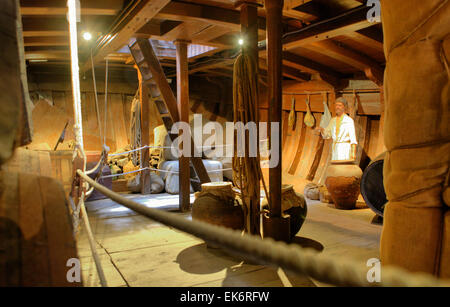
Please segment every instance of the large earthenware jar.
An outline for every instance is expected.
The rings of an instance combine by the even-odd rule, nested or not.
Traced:
[[[298,233],[306,218],[307,212],[307,207],[305,199],[303,195],[295,192],[292,185],[284,184],[282,186],[282,213],[290,215],[290,232],[291,240]],[[269,209],[268,203],[265,197],[262,203],[263,209]]]
[[[233,229],[242,230],[244,227],[244,212],[239,198],[235,195],[230,182],[214,182],[202,184],[202,192],[195,192],[195,200],[192,209],[192,219],[203,221],[208,223]]]
[[[341,209],[348,210],[356,208],[356,202],[360,193],[360,183],[363,172],[354,162],[348,161],[332,161],[327,170],[325,184],[337,209]]]

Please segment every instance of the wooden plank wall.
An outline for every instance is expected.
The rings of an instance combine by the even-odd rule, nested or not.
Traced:
[[[66,131],[65,142],[59,145],[58,149],[65,150],[70,149],[68,140],[74,140],[73,125],[73,116],[72,93],[69,91],[51,91],[53,106],[46,100],[35,101],[35,106],[32,113],[34,130],[33,142],[27,147],[33,149],[37,148],[44,149],[40,144],[47,143],[51,150],[53,149],[66,123],[69,123]],[[106,144],[114,151],[129,144],[129,130],[128,126],[132,99],[133,96],[126,94],[115,94],[108,94],[106,125]],[[81,96],[81,100],[83,123],[83,137],[85,150],[90,151],[101,151],[103,141],[100,137],[100,131],[97,118],[95,102],[95,96],[93,92],[82,92]],[[98,96],[99,103],[100,123],[104,125],[105,112],[104,107],[104,94]]]
[[[282,166],[285,177],[294,180],[305,180],[311,169],[319,143],[319,135],[315,133],[313,129],[305,126],[303,120],[306,113],[306,95],[295,95],[296,102],[295,107],[297,118],[294,129],[289,129],[287,121],[291,107],[292,93],[299,93],[329,91],[335,90],[329,85],[321,80],[301,83],[295,82],[286,82],[283,87],[283,122],[282,131],[283,157]],[[52,150],[66,122],[69,122],[65,140],[73,139],[73,117],[72,94],[69,87],[53,86],[46,92],[51,98],[53,105],[44,100],[37,101],[33,113],[33,120],[35,128],[34,141],[29,147],[39,147],[39,143],[47,143]],[[191,114],[200,113],[208,120],[218,121],[222,123],[228,120],[232,120],[232,95],[228,91],[231,84],[221,87],[219,82],[200,82],[192,80],[190,99],[190,106]],[[359,101],[358,112],[355,121],[357,125],[357,135],[360,145],[358,149],[358,157],[367,156],[372,160],[380,153],[382,140],[382,127],[380,127],[380,95],[376,93],[359,94]],[[129,126],[131,105],[134,95],[134,89],[121,86],[112,89],[108,97],[107,126],[107,143],[112,152],[130,143]],[[100,138],[95,108],[95,98],[91,88],[82,89],[82,103],[84,142],[86,151],[100,151],[102,142]],[[313,178],[314,182],[322,183],[331,152],[331,140],[326,140]],[[318,126],[323,112],[322,95],[311,95],[310,99],[312,111]],[[150,109],[150,138],[153,139],[153,129],[162,123],[152,102]],[[260,107],[259,112],[261,121],[267,121],[268,115],[268,106],[265,93],[262,89],[260,96]],[[351,81],[347,90],[356,89],[366,90],[375,88],[374,84],[367,81]],[[104,94],[99,94],[99,101],[101,122],[103,125],[104,111]],[[329,95],[329,107],[332,112],[334,95]],[[59,147],[60,151],[69,149],[67,141]],[[353,102],[353,95],[345,95],[351,106]]]
[[[69,84],[61,82],[32,84],[29,89],[33,93],[44,94],[46,99],[34,100],[33,119],[34,131],[33,142],[26,148],[45,150],[53,149],[66,123],[69,122],[64,143],[58,146],[58,150],[66,150],[70,149],[68,140],[74,140],[73,127],[73,115],[72,92]],[[136,88],[123,83],[117,84],[111,84],[109,88],[106,129],[106,143],[113,152],[130,143],[130,133],[129,129],[132,103],[137,87],[135,83]],[[191,115],[195,113],[202,113],[206,119],[225,122],[225,116],[232,114],[232,100],[230,105],[230,94],[222,95],[227,92],[224,88],[219,90],[218,81],[213,83],[209,81],[194,79],[191,85],[190,101]],[[84,147],[86,151],[100,151],[103,142],[100,137],[100,131],[98,125],[93,87],[90,83],[82,82],[81,103],[82,107]],[[150,102],[150,144],[154,141],[153,129],[163,124],[159,116],[155,105]],[[104,93],[99,92],[105,87],[100,81],[97,85],[99,91],[98,100],[100,112],[100,119],[103,131],[104,119]]]
[[[311,170],[319,143],[319,136],[313,129],[319,125],[323,111],[322,95],[310,95],[310,101],[311,109],[316,122],[315,127],[309,128],[303,123],[303,119],[306,114],[306,101],[307,95],[294,95],[295,99],[296,122],[293,130],[288,127],[288,118],[292,103],[292,94],[304,94],[310,92],[335,91],[330,85],[322,81],[313,81],[304,83],[286,82],[283,87],[282,160],[283,182],[294,184],[298,191],[307,181],[307,177]],[[381,141],[380,128],[380,94],[374,93],[361,94],[359,96],[358,114],[355,119],[357,137],[359,142],[357,156],[358,161],[363,156],[362,164],[365,156],[373,159],[382,152],[379,145]],[[331,158],[332,140],[325,140],[323,150],[316,170],[313,174],[312,182],[323,184],[327,166]],[[376,86],[368,81],[351,81],[347,90],[365,90],[372,89],[377,90]],[[259,110],[261,121],[267,121],[268,115],[268,105],[264,93],[261,97]],[[328,95],[328,106],[333,114],[334,95]],[[353,103],[353,95],[344,94],[351,107]],[[267,180],[267,172],[263,171]]]

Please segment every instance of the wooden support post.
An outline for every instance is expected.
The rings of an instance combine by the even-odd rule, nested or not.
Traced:
[[[243,41],[242,51],[250,57],[256,68],[258,72],[258,22],[257,7],[255,3],[250,1],[246,1],[242,4],[240,13],[241,27],[241,37]],[[247,216],[246,231],[251,234],[256,235],[260,235],[260,198],[259,187],[260,183],[259,180],[255,180],[254,184],[258,186],[257,195],[253,195],[249,200],[249,212]],[[249,158],[249,160],[255,159],[257,158]],[[245,139],[249,140],[247,135]],[[245,155],[249,155],[248,151]]]
[[[240,13],[241,29],[241,36],[244,41],[243,48],[242,46],[243,51],[256,61],[255,62],[256,67],[258,67],[258,25],[257,4],[251,1],[246,1],[242,4]]]
[[[137,69],[138,75],[139,84],[139,88],[141,115],[141,146],[145,146],[149,145],[150,138],[149,131],[150,128],[149,123],[150,118],[149,109],[149,90],[147,86],[143,84],[142,74]],[[148,195],[146,194],[151,194],[150,170],[143,170],[140,177],[141,185],[141,194]],[[149,161],[149,149],[147,148],[140,151],[140,168],[145,168],[150,166]]]
[[[324,157],[325,159],[323,171],[322,171],[318,180],[317,184],[322,185],[324,185],[326,179],[326,175],[327,169],[330,164],[332,153],[333,147],[331,143],[329,151],[326,157]],[[337,92],[337,88],[334,88],[329,94],[329,102],[328,104],[331,115],[334,117],[336,116],[335,109],[335,103],[338,95]]]
[[[276,240],[290,241],[290,219],[282,215],[282,166],[281,134],[282,120],[282,12],[284,0],[265,0],[266,13],[267,35],[268,85],[269,119],[270,125],[273,123],[279,123],[279,127],[278,134],[274,137],[279,139],[279,144],[277,148],[273,148],[273,143],[272,134],[269,127],[269,134],[270,146],[272,153],[278,155],[278,165],[269,169],[269,188],[270,212],[269,216],[264,216],[263,221],[263,236],[272,238]]]
[[[189,123],[189,85],[188,62],[187,50],[188,42],[181,40],[175,41],[176,49],[176,61],[177,83],[177,103],[180,121],[183,122]],[[190,207],[190,158],[181,155],[179,159],[179,205],[180,211],[188,211]],[[187,133],[184,130],[183,133]]]
[[[379,131],[377,149],[377,155],[378,155],[386,151],[386,148],[384,142],[384,131],[385,111],[384,88],[383,85],[380,88],[380,115]]]
[[[282,114],[282,28],[281,18],[284,0],[268,0],[265,2],[266,8],[267,27],[268,79],[269,123],[279,123],[279,132],[278,137],[280,145],[279,148],[272,149],[272,139],[270,138],[272,152],[276,151],[279,158],[279,162],[277,166],[269,170],[270,179],[269,184],[270,188],[271,212],[271,217],[282,217],[281,206],[282,162],[281,140]]]

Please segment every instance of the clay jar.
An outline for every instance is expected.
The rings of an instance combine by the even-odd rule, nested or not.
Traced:
[[[332,161],[327,170],[325,184],[337,209],[350,210],[356,208],[356,202],[360,193],[360,183],[363,172],[353,161]]]
[[[303,195],[295,192],[292,185],[284,184],[282,186],[282,213],[290,215],[290,232],[291,240],[298,233],[306,218],[307,212],[307,207],[305,199]],[[263,209],[269,209],[268,203],[265,197],[262,203]]]
[[[242,230],[244,227],[244,212],[239,199],[232,190],[232,186],[230,182],[214,182],[202,184],[202,192],[195,192],[195,200],[192,209],[192,218],[212,224],[238,230]]]
[[[327,189],[326,186],[320,186],[319,189],[320,198],[320,202],[325,203],[333,203],[333,201],[331,197],[331,195]]]

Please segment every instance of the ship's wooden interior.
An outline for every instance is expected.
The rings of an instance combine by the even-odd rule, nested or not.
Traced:
[[[334,117],[334,102],[340,96],[348,101],[347,112],[354,121],[357,140],[356,164],[362,171],[385,152],[385,100],[384,73],[386,66],[385,45],[382,21],[368,18],[368,6],[365,0],[283,0],[281,27],[275,38],[266,39],[276,17],[267,13],[266,6],[275,0],[80,0],[78,28],[78,49],[83,141],[88,165],[93,166],[101,156],[105,140],[110,155],[136,147],[134,130],[136,101],[140,106],[140,145],[157,146],[157,128],[167,124],[155,100],[129,47],[143,41],[149,42],[163,70],[159,76],[152,70],[166,107],[174,109],[181,121],[192,121],[195,114],[202,114],[204,122],[233,122],[233,74],[236,59],[244,49],[254,56],[258,67],[258,115],[261,122],[275,122],[274,107],[281,109],[281,163],[278,174],[263,168],[263,177],[268,185],[291,184],[296,192],[303,194],[308,184],[324,186],[331,155],[333,140],[324,140],[316,130],[325,111],[325,102]],[[328,285],[306,276],[299,276],[281,268],[262,265],[228,255],[225,251],[207,245],[203,240],[153,221],[104,197],[85,202],[108,286],[281,286],[324,286]],[[25,186],[32,176],[54,178],[63,187],[66,198],[73,192],[74,165],[72,161],[76,137],[72,80],[70,38],[65,0],[19,0],[23,38],[22,57],[25,62],[29,100],[29,122],[32,127],[31,141],[24,143],[2,167],[3,172],[17,173],[17,198],[24,200],[36,189]],[[335,257],[353,259],[355,266],[365,267],[370,258],[380,258],[380,240],[384,219],[377,215],[360,194],[354,210],[337,210],[333,204],[305,198],[309,210],[305,222],[291,243]],[[110,183],[110,189],[149,207],[168,211],[191,220],[191,207],[195,198],[189,183],[194,167],[183,156],[177,165],[179,172],[177,194],[171,194],[166,185],[159,194],[150,193],[151,171],[142,171],[140,191],[132,191],[126,183],[137,174],[119,175],[140,167],[127,168],[115,160],[108,165],[118,164],[107,174],[118,174]],[[83,286],[100,286],[85,227],[81,222],[74,249],[81,260]],[[151,148],[141,151],[141,167],[160,167],[152,159],[160,153]],[[276,70],[269,56],[278,57],[280,65],[281,100],[269,93],[276,92]],[[23,233],[27,240],[34,235],[32,224],[39,222],[31,219]],[[316,122],[313,128],[306,126],[304,119],[311,112]],[[42,196],[42,208],[52,201]],[[53,241],[53,249],[64,234],[60,234]],[[25,285],[36,282],[31,278],[22,280]],[[170,93],[164,91],[160,82],[170,87]],[[278,41],[281,53],[272,50]],[[220,160],[220,168],[232,167]],[[295,122],[290,126],[290,116],[295,113]],[[90,33],[92,39],[84,40],[84,33]],[[221,178],[232,181],[224,172]]]

